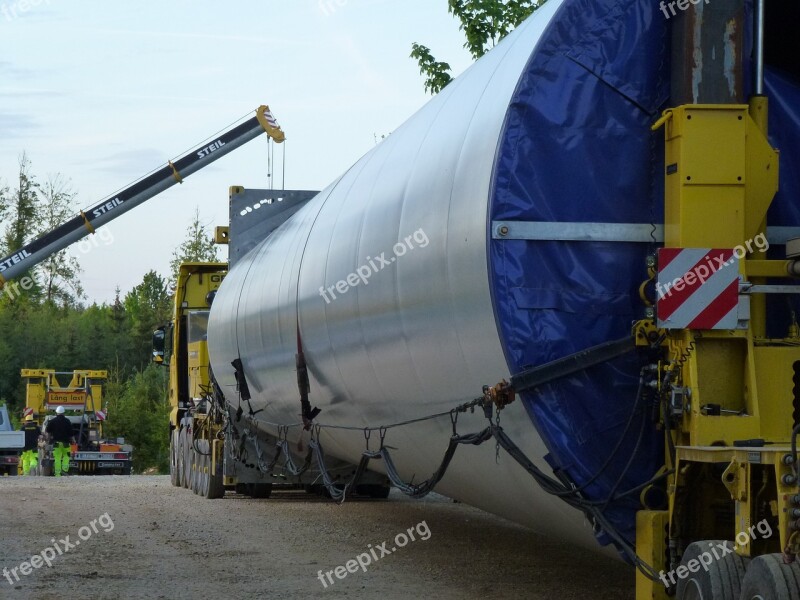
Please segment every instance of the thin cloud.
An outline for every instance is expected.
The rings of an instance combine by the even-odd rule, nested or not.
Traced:
[[[33,116],[27,114],[21,113],[4,112],[0,111],[0,131],[5,139],[14,139],[28,136],[33,132],[41,129],[41,125],[37,122]]]
[[[57,97],[66,97],[65,93],[52,90],[42,89],[8,89],[4,90],[0,90],[0,98],[14,98],[37,97],[46,97],[50,98]]]
[[[94,34],[101,34],[117,36],[122,35],[127,35],[139,38],[144,37],[151,37],[178,38],[215,41],[236,42],[240,42],[279,47],[296,46],[307,46],[307,43],[296,39],[282,38],[276,38],[272,36],[257,37],[253,36],[227,35],[200,33],[130,30],[104,29],[85,30]]]
[[[168,158],[159,150],[152,148],[142,148],[140,149],[127,150],[110,154],[96,162],[96,170],[110,173],[121,178],[139,177],[158,169],[167,164]],[[203,171],[214,171],[213,165],[205,167]]]
[[[21,80],[28,80],[32,79],[36,76],[36,72],[34,70],[20,67],[9,61],[0,61],[0,77],[4,80],[8,79]]]
[[[110,154],[99,160],[95,164],[97,170],[124,176],[137,176],[162,166],[166,161],[161,152],[153,148],[143,148],[139,149],[127,150]]]

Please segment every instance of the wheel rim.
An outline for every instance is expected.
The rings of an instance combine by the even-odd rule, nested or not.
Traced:
[[[688,582],[683,595],[682,600],[711,600],[704,597],[702,590],[696,581],[692,579]]]

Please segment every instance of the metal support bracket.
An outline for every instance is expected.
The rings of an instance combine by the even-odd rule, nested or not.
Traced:
[[[661,245],[664,241],[664,224],[634,223],[563,222],[515,221],[492,221],[492,239],[499,240],[563,241],[611,242],[656,243]],[[770,245],[785,245],[789,239],[800,237],[800,227],[776,227],[768,227],[767,234]]]
[[[625,355],[636,349],[635,341],[630,336],[595,346],[545,364],[530,368],[511,377],[511,385],[516,393],[535,388],[555,380],[565,377]]]

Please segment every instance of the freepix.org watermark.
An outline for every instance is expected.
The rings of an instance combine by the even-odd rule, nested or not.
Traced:
[[[46,286],[46,273],[40,270],[33,270],[30,276],[26,275],[18,280],[7,282],[0,291],[0,298],[4,295],[10,300],[15,300],[22,295],[22,291],[30,291],[36,283],[41,287]],[[112,231],[108,228],[98,229],[94,234],[82,239],[73,246],[79,253],[85,255],[101,245],[108,246],[114,242],[114,237]],[[23,251],[7,261],[10,266],[31,256],[27,252]],[[2,269],[4,265],[0,265],[0,269]]]
[[[747,545],[749,541],[757,539],[756,530],[765,539],[772,536],[773,530],[765,519],[751,526],[748,531],[739,532],[735,539],[735,544],[708,542],[709,549],[698,556],[698,558],[689,560],[686,565],[682,565],[666,573],[662,570],[658,575],[665,587],[677,585],[676,577],[681,580],[686,579],[690,573],[697,573],[702,567],[707,573],[712,564],[726,556],[735,552],[737,548]]]
[[[355,559],[348,560],[345,564],[325,572],[318,570],[318,578],[324,589],[335,583],[334,578],[342,580],[350,573],[355,573],[360,569],[365,573],[368,566],[406,546],[411,542],[419,540],[426,541],[431,537],[431,531],[426,522],[422,521],[415,526],[409,528],[404,532],[398,533],[393,539],[394,544],[391,548],[387,547],[390,542],[386,541],[376,546],[368,544],[368,551],[357,555]]]
[[[710,257],[704,262],[698,264],[681,277],[675,279],[671,282],[664,284],[660,282],[656,284],[656,291],[660,300],[670,297],[674,291],[682,292],[685,286],[693,286],[698,282],[702,285],[713,275],[725,267],[733,265],[736,259],[740,260],[745,257],[747,253],[752,253],[756,250],[766,252],[770,246],[766,237],[762,232],[758,235],[733,249],[733,258],[726,261],[719,256],[715,257]]]
[[[330,16],[334,13],[340,8],[344,7],[348,2],[348,0],[318,0],[318,4],[321,11],[325,16]]]
[[[88,541],[94,534],[99,533],[98,525],[106,533],[111,532],[115,526],[110,514],[106,513],[96,519],[92,520],[88,526],[81,527],[78,531],[78,538],[71,542],[69,534],[61,540],[51,539],[52,546],[47,547],[39,553],[34,555],[28,560],[23,562],[19,565],[10,569],[3,567],[2,574],[11,586],[20,581],[20,575],[28,577],[34,570],[46,566],[51,568],[55,559],[78,547],[82,541]]]
[[[326,288],[320,287],[318,292],[328,305],[337,298],[337,292],[341,295],[345,294],[351,287],[355,287],[361,284],[368,285],[371,277],[385,268],[395,263],[398,259],[417,247],[424,248],[428,246],[430,241],[425,231],[421,228],[394,245],[392,251],[394,255],[387,259],[385,251],[375,257],[366,256],[366,262],[345,278]]]
[[[675,9],[677,5],[679,11],[686,11],[690,5],[697,5],[702,2],[705,4],[709,4],[711,0],[673,0],[666,2],[662,0],[660,3],[660,9],[668,20],[672,16],[676,16],[677,13]],[[670,12],[666,11],[668,7]]]
[[[0,11],[7,21],[13,21],[31,10],[44,4],[49,6],[51,2],[50,0],[18,0],[15,2],[3,2],[0,6]]]

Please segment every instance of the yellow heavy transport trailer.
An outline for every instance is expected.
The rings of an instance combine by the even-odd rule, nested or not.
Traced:
[[[55,415],[56,407],[64,406],[66,416],[71,422],[76,443],[71,447],[70,473],[84,475],[130,475],[132,467],[132,448],[124,443],[124,439],[106,440],[103,434],[103,425],[107,416],[107,409],[103,404],[103,385],[108,378],[107,371],[97,370],[77,370],[70,372],[60,372],[48,369],[21,369],[21,375],[26,385],[26,404],[24,416],[32,415],[44,432],[48,423]],[[39,464],[33,474],[50,476],[53,466],[52,445],[40,441]]]
[[[800,403],[800,328],[793,310],[788,312],[779,335],[767,333],[767,297],[778,298],[800,293],[796,280],[800,273],[800,240],[789,239],[783,259],[767,259],[767,212],[778,190],[779,156],[767,139],[769,106],[763,82],[763,1],[756,2],[754,81],[749,102],[725,101],[726,87],[712,88],[665,112],[651,129],[665,133],[665,200],[664,245],[649,262],[649,280],[641,287],[649,318],[635,325],[634,334],[639,347],[661,348],[661,359],[650,367],[649,384],[664,400],[659,415],[665,438],[666,510],[641,510],[637,516],[637,553],[656,573],[637,573],[637,600],[670,598],[736,600],[786,600],[800,598],[800,568],[795,561],[800,550],[800,504],[796,443],[798,407]]]

